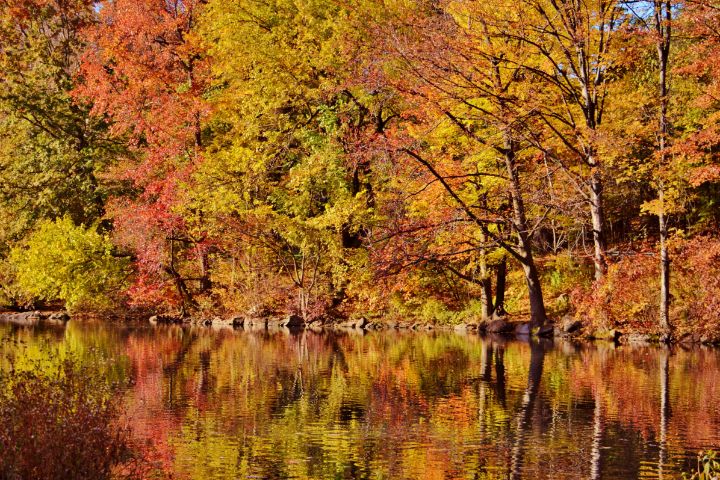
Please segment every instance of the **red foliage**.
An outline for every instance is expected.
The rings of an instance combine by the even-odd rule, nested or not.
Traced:
[[[119,415],[118,406],[108,389],[98,384],[89,373],[79,369],[72,362],[66,361],[57,373],[47,376],[33,372],[13,372],[0,376],[0,478],[87,479],[110,478],[114,469],[130,457],[131,453],[127,432],[115,425]]]
[[[89,47],[82,57],[80,85],[75,92],[76,98],[93,102],[93,113],[108,119],[114,134],[129,141],[130,152],[111,175],[117,180],[130,182],[132,195],[109,202],[108,211],[116,220],[116,239],[118,244],[132,250],[137,257],[138,277],[131,291],[134,301],[144,303],[161,299],[172,302],[178,299],[177,295],[166,296],[173,279],[166,273],[176,260],[168,242],[169,236],[183,239],[176,247],[190,258],[200,253],[202,240],[191,237],[176,207],[182,204],[181,184],[188,181],[195,166],[200,160],[202,147],[202,123],[208,112],[200,96],[206,86],[207,65],[201,50],[189,39],[195,25],[199,1],[115,0],[102,2],[98,8],[99,22],[85,31]]]
[[[586,317],[589,323],[606,328],[616,328],[627,331],[651,333],[658,333],[659,262],[655,253],[650,249],[624,258],[610,266],[607,276],[595,290],[576,289],[572,295],[572,301],[579,315]],[[720,318],[717,314],[720,309],[720,239],[709,237],[698,237],[690,240],[675,240],[671,246],[671,306],[671,325],[677,337],[690,332],[703,335],[716,335],[720,326]]]
[[[680,73],[688,76],[699,83],[699,93],[695,101],[695,106],[706,111],[697,130],[677,144],[676,150],[687,155],[696,162],[697,166],[694,171],[690,181],[695,185],[720,180],[720,157],[717,152],[720,141],[720,31],[716,28],[720,21],[720,10],[711,2],[702,0],[697,2],[688,2],[684,5],[681,28],[683,35],[693,39],[683,53],[689,63],[678,69]]]

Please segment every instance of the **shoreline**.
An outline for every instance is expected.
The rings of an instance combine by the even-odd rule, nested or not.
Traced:
[[[622,331],[618,329],[606,329],[594,327],[567,315],[557,322],[549,322],[539,329],[531,329],[528,322],[498,318],[486,322],[450,324],[438,324],[431,322],[415,320],[369,320],[363,316],[352,320],[316,320],[306,323],[298,315],[282,315],[258,317],[237,315],[225,317],[216,316],[208,318],[184,317],[168,315],[150,315],[135,312],[119,318],[125,319],[119,323],[162,325],[174,325],[184,327],[198,327],[212,329],[222,328],[252,332],[287,332],[294,333],[308,330],[315,333],[332,332],[361,333],[386,331],[423,332],[455,332],[461,334],[494,335],[502,338],[524,340],[531,338],[572,340],[593,342],[597,341],[625,345],[639,345],[720,346],[720,342],[699,334],[686,334],[676,338],[664,339],[660,335],[633,331]],[[73,318],[80,320],[101,320],[101,315],[78,314],[72,316],[63,310],[35,310],[26,312],[0,311],[0,321],[21,326],[31,326],[42,324],[64,325]]]

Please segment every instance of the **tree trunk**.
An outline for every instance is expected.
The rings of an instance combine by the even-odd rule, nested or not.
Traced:
[[[496,272],[496,288],[493,315],[497,317],[503,316],[506,314],[504,306],[506,285],[507,265],[507,260],[504,256],[502,260],[498,266]]]
[[[659,84],[660,106],[658,130],[659,166],[662,169],[666,162],[667,137],[669,128],[667,115],[668,101],[668,88],[667,83],[668,65],[672,32],[671,28],[672,16],[672,3],[668,0],[654,0],[654,11],[655,27],[657,35],[657,50],[659,66]],[[660,327],[666,337],[670,336],[669,308],[670,300],[670,262],[667,244],[667,226],[668,220],[664,202],[665,198],[664,184],[661,178],[658,187],[658,195],[660,206],[658,214],[660,245],[660,290],[659,319]]]
[[[175,266],[175,242],[171,237],[170,242],[170,260],[169,265],[162,266],[165,272],[171,276],[182,302],[181,310],[182,309],[181,315],[185,316],[188,309],[196,307],[197,305],[190,292],[183,278],[177,270]]]
[[[667,217],[662,209],[658,216],[660,233],[660,292],[660,327],[664,335],[668,335],[670,330],[669,314],[670,294],[670,262],[667,244]],[[662,204],[664,193],[661,187],[659,192],[659,196]]]
[[[541,286],[538,273],[531,253],[529,249],[525,249],[527,262],[522,264],[523,271],[524,271],[529,298],[530,308],[530,320],[531,328],[542,327],[546,320],[546,314]]]
[[[212,285],[209,275],[209,259],[207,253],[204,252],[199,255],[200,271],[200,292],[206,292],[211,289]]]
[[[591,176],[590,183],[590,201],[594,248],[595,281],[601,281],[607,271],[607,267],[605,255],[606,253],[606,244],[604,226],[603,197],[603,188],[602,179],[600,173],[596,172]]]
[[[488,271],[486,257],[486,248],[482,247],[479,249],[480,263],[479,264],[482,288],[482,296],[481,300],[482,308],[482,318],[485,322],[492,317],[494,309],[493,305],[492,284]],[[485,235],[481,234],[480,240],[484,245],[487,240]]]

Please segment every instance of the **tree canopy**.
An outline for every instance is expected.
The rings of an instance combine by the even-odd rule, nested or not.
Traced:
[[[688,331],[715,331],[717,320],[699,305],[720,293],[711,280],[687,290],[690,271],[717,278],[720,177],[720,39],[716,28],[720,7],[715,1],[552,0],[426,1],[217,0],[8,0],[0,2],[0,300],[18,308],[60,300],[71,306],[101,307],[81,299],[98,295],[124,304],[180,313],[287,312],[312,320],[358,315],[417,316],[439,322],[474,321],[508,314],[529,319],[535,327],[570,312],[607,327],[627,324],[664,335]],[[614,298],[627,298],[627,305],[615,305]]]

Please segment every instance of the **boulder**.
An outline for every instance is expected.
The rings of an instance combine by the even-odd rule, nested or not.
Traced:
[[[528,323],[521,323],[523,324],[518,324],[515,328],[515,334],[519,336],[529,336],[531,332],[530,324]]]
[[[567,314],[562,320],[560,327],[560,329],[563,333],[570,334],[575,332],[579,330],[582,326],[582,322]]]
[[[533,330],[534,335],[546,338],[555,336],[554,335],[555,329],[553,324],[546,324],[541,327],[537,328]]]
[[[361,317],[356,320],[355,319],[355,323],[354,328],[356,328],[360,329],[365,327],[369,322],[365,317]]]
[[[598,329],[590,334],[590,338],[598,340],[602,340],[617,341],[620,337],[621,333],[614,329]]]
[[[341,328],[354,329],[363,329],[369,323],[367,319],[363,317],[359,317],[361,318],[347,320],[336,325]]]
[[[372,322],[368,323],[365,327],[366,330],[378,330],[376,331],[383,330],[389,328],[385,323],[381,322],[377,321],[379,322]]]
[[[154,324],[166,325],[175,324],[180,324],[184,323],[185,319],[176,316],[159,314],[161,315],[153,315],[148,319],[149,323]]]
[[[497,319],[490,321],[487,325],[486,331],[489,333],[507,333],[512,332],[514,328],[511,324],[506,321],[502,319]]]
[[[279,325],[280,327],[291,328],[301,328],[305,326],[305,322],[303,318],[297,315],[288,315],[280,320]]]
[[[48,320],[59,322],[66,322],[70,320],[70,315],[66,312],[54,312],[48,316]]]
[[[0,320],[1,320],[20,325],[33,325],[37,323],[42,320],[47,318],[47,314],[35,311],[31,312],[7,313],[0,314]]]
[[[244,327],[246,319],[244,317],[240,316],[234,316],[229,319],[229,324],[236,328],[239,328]]]
[[[415,322],[417,323],[412,324],[411,329],[415,331],[429,331],[435,329],[435,325],[431,323],[419,322]]]

